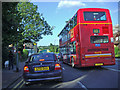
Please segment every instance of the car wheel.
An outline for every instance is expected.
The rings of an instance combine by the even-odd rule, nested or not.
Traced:
[[[72,56],[71,61],[72,66],[74,69],[75,66],[74,61]]]

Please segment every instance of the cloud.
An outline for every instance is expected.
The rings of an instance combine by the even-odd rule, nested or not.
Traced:
[[[83,7],[87,4],[80,2],[82,1],[60,1],[58,4],[58,8],[59,8],[68,7],[66,8],[77,6],[82,6]]]

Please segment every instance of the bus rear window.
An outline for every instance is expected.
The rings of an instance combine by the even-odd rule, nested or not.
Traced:
[[[85,21],[106,21],[106,16],[105,12],[84,12],[84,17]]]
[[[109,42],[108,37],[109,36],[91,36],[90,39],[91,43],[108,43]]]

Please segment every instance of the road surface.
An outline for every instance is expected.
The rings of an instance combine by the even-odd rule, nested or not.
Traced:
[[[31,85],[25,86],[25,84],[22,77],[12,85],[11,84],[11,88],[13,88],[13,90],[17,88],[81,88],[87,90],[90,88],[118,88],[119,85],[117,84],[120,84],[120,65],[119,67],[120,63],[120,59],[116,58],[116,65],[110,66],[95,67],[79,68],[73,68],[70,66],[66,64],[63,64],[61,60],[61,62],[63,70],[63,80],[62,82],[52,81],[42,81],[29,84]]]

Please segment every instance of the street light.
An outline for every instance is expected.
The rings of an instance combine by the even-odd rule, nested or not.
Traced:
[[[19,66],[18,59],[18,35],[17,37],[17,42],[16,49],[17,53],[16,62],[16,72],[19,72],[18,64]],[[16,30],[19,31],[19,29]]]

